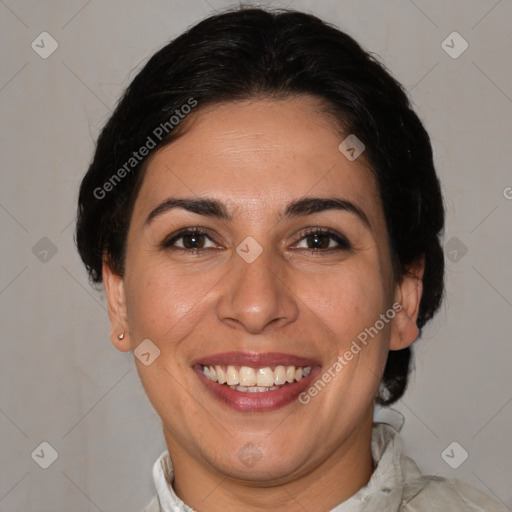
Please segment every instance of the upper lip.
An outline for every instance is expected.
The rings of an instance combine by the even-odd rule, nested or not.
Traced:
[[[259,368],[268,366],[273,367],[281,365],[286,366],[297,366],[302,367],[319,365],[318,361],[312,359],[291,354],[272,352],[259,353],[253,352],[224,352],[201,357],[193,361],[192,365],[220,365],[246,366]]]

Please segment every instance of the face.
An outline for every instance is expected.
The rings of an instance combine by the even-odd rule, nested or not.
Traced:
[[[128,236],[124,277],[117,276],[104,267],[113,331],[127,332],[124,341],[114,341],[121,350],[135,349],[143,340],[159,356],[147,366],[136,360],[141,381],[163,424],[165,438],[175,466],[195,464],[214,472],[254,481],[296,478],[329,463],[330,457],[346,456],[363,441],[368,444],[374,403],[388,350],[406,346],[416,338],[407,321],[415,319],[419,296],[405,279],[399,286],[393,281],[385,220],[375,180],[364,162],[364,155],[352,162],[337,148],[346,135],[340,134],[313,98],[303,97],[285,100],[257,100],[211,106],[197,112],[183,135],[153,155],[135,204]],[[401,301],[401,312],[392,309],[396,300]]]

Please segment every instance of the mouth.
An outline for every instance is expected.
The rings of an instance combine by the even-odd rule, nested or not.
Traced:
[[[212,395],[223,403],[240,412],[259,412],[275,410],[285,406],[296,400],[298,396],[310,383],[312,379],[320,370],[320,366],[317,362],[307,359],[285,354],[269,353],[262,354],[248,353],[231,353],[212,356],[195,362],[193,367],[201,381]]]

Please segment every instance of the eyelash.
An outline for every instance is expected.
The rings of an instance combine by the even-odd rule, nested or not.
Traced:
[[[300,233],[300,237],[297,243],[310,236],[327,236],[338,244],[338,247],[323,249],[316,249],[308,248],[303,250],[318,255],[319,252],[329,252],[342,250],[347,251],[353,248],[346,237],[330,229],[311,228]],[[203,236],[207,237],[212,242],[214,242],[207,232],[198,226],[191,228],[184,228],[166,238],[161,245],[162,249],[169,250],[186,252],[196,254],[209,248],[189,248],[175,247],[174,244],[179,240],[188,235]]]

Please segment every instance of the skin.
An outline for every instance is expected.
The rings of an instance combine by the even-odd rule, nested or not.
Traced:
[[[124,277],[115,274],[105,261],[103,271],[112,327],[111,340],[120,351],[134,350],[143,339],[150,339],[162,353],[149,367],[135,359],[142,384],[162,421],[165,439],[175,470],[174,488],[179,497],[197,511],[249,510],[327,511],[347,499],[367,483],[374,469],[370,448],[374,404],[388,351],[408,347],[419,336],[416,321],[422,290],[423,263],[419,261],[399,283],[393,280],[385,220],[375,181],[362,156],[351,163],[337,148],[345,137],[321,111],[315,98],[304,96],[284,100],[258,99],[206,107],[190,116],[184,135],[151,156],[129,227]],[[194,358],[228,351],[284,352],[318,360],[325,372],[362,332],[398,301],[404,307],[307,406],[296,401],[275,411],[239,413],[211,396],[191,366]],[[288,219],[281,216],[287,203],[303,197],[339,197],[355,203],[368,217],[369,227],[354,213],[332,209]],[[170,197],[213,198],[223,202],[233,220],[222,220],[176,208],[158,215],[148,224],[146,218],[161,202]],[[162,241],[180,229],[199,226],[208,230],[201,252],[161,248]],[[311,237],[303,236],[304,227],[329,228],[347,237],[351,249],[333,250],[339,244],[329,238],[321,238],[327,245],[313,253]],[[254,262],[248,263],[236,253],[236,247],[250,235],[264,250]],[[261,459],[249,468],[239,457],[239,451],[250,442],[260,451]]]

